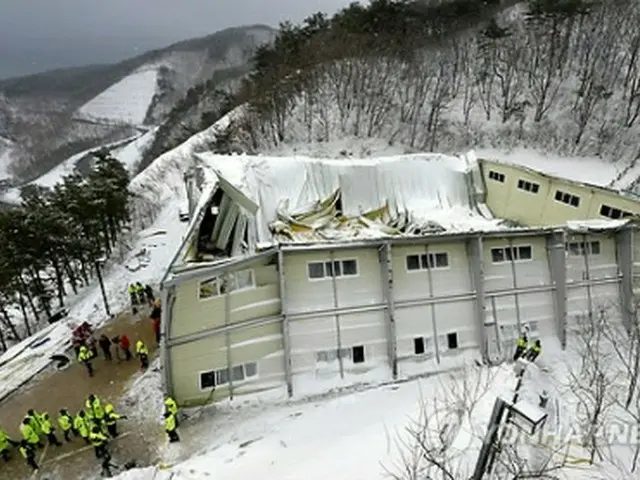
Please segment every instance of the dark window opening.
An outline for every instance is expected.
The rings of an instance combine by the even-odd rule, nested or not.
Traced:
[[[354,346],[352,349],[352,359],[354,364],[360,363],[364,363],[365,361],[365,355],[364,346]]]
[[[356,260],[344,260],[343,259],[342,264],[343,275],[347,276],[352,275],[357,275],[358,273],[357,263]]]
[[[216,386],[216,375],[215,371],[211,371],[207,372],[200,373],[200,389],[208,389],[212,388]]]
[[[457,333],[453,332],[455,333],[449,333],[447,336],[447,340],[448,348],[451,349],[457,349],[458,347],[458,338]]]
[[[406,258],[406,262],[407,270],[419,270],[420,268],[420,256],[418,255],[408,255]]]
[[[416,337],[415,339],[414,337],[414,353],[418,355],[424,354],[425,352],[425,345],[424,338],[420,337]]]

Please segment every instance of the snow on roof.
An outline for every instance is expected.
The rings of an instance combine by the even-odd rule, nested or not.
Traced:
[[[621,172],[621,168],[613,163],[594,157],[566,157],[538,152],[534,150],[519,148],[508,152],[491,149],[480,149],[475,151],[476,155],[480,158],[521,167],[525,167],[552,176],[572,181],[603,187],[611,187]]]
[[[246,203],[259,205],[255,216],[256,244],[283,242],[337,241],[356,238],[376,238],[401,234],[413,234],[448,231],[484,231],[502,229],[503,220],[482,216],[472,202],[466,173],[469,167],[465,158],[436,154],[420,154],[370,159],[320,159],[304,157],[221,156],[210,153],[196,154],[202,163],[245,195]]]

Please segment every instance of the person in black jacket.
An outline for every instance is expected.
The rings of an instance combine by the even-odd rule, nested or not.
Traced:
[[[110,361],[112,360],[112,355],[110,349],[112,341],[105,335],[103,333],[100,337],[98,342],[100,347],[103,352],[103,353],[105,360]]]
[[[155,299],[154,291],[150,285],[146,284],[145,287],[145,293],[147,300],[148,304],[151,305],[154,303]]]

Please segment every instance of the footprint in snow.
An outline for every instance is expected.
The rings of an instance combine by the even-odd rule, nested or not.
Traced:
[[[288,447],[286,443],[282,440],[279,441],[279,442],[282,447],[286,448]]]

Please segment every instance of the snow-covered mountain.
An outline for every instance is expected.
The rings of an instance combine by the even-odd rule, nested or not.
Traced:
[[[113,65],[98,65],[52,71],[40,74],[0,81],[0,136],[8,139],[0,144],[0,180],[18,185],[36,178],[51,170],[64,161],[84,151],[140,135],[140,125],[147,129],[162,123],[175,104],[184,97],[191,88],[215,75],[220,85],[246,73],[253,53],[258,46],[272,40],[275,32],[269,27],[257,25],[227,29],[206,37],[181,42],[160,50],[155,50]]]

